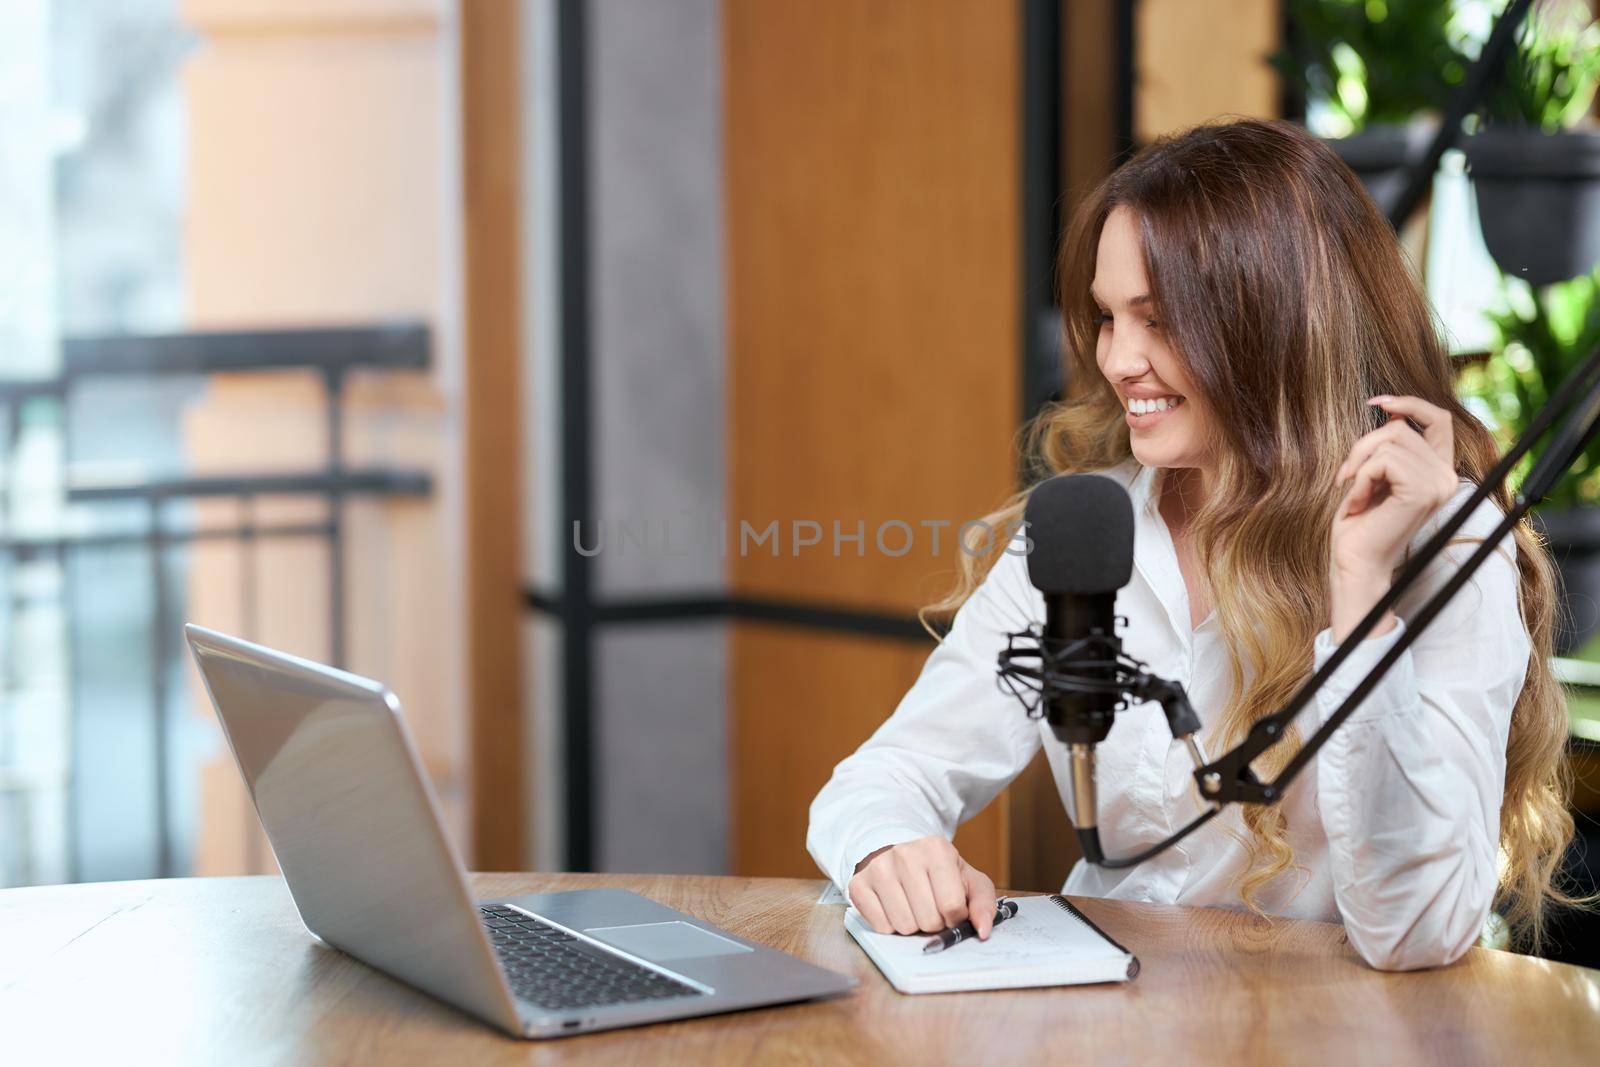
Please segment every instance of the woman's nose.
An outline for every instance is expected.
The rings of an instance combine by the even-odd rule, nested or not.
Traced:
[[[1151,365],[1147,356],[1135,339],[1124,340],[1122,336],[1115,336],[1104,342],[1102,359],[1100,365],[1102,372],[1107,379],[1114,382],[1142,377],[1150,372]]]

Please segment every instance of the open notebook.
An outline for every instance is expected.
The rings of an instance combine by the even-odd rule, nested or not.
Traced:
[[[929,935],[876,934],[852,906],[845,913],[846,928],[889,981],[902,993],[933,993],[1124,981],[1136,976],[1140,964],[1131,953],[1105,935],[1063,896],[1008,897],[1018,903],[1017,915],[995,926],[988,941],[968,940],[936,954],[922,953]]]

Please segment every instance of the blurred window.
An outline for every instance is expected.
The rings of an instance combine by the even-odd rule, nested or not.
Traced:
[[[193,40],[179,22],[176,0],[6,0],[0,7],[0,125],[7,143],[0,155],[0,376],[6,383],[0,419],[0,685],[0,885],[150,875],[154,871],[154,737],[149,706],[151,573],[147,550],[137,546],[63,548],[61,539],[144,530],[142,509],[66,505],[67,473],[109,463],[147,473],[179,465],[178,406],[198,382],[133,382],[75,388],[66,407],[50,392],[29,394],[26,382],[53,379],[61,368],[61,340],[76,336],[176,331],[183,325],[182,225],[185,157],[179,71]],[[186,746],[180,729],[167,762],[180,804],[184,795]],[[168,555],[169,585],[182,588],[182,553]]]

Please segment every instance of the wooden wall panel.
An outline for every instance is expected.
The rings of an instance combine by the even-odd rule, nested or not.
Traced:
[[[1063,76],[1064,85],[1062,173],[1064,186],[1063,219],[1069,218],[1074,204],[1109,172],[1116,134],[1115,97],[1116,92],[1114,0],[1065,0],[1063,17],[1064,51]]]
[[[724,6],[729,315],[730,583],[735,593],[908,613],[947,588],[954,562],[949,529],[936,559],[924,520],[959,523],[992,508],[1012,487],[1019,395],[1019,27],[1017,5],[961,0],[745,1]],[[752,624],[735,625],[731,653],[732,802],[736,869],[750,874],[812,873],[803,845],[807,806],[833,766],[888,716],[927,654],[927,646]],[[959,838],[974,860],[1003,879],[1002,804]],[[781,551],[740,552],[738,521],[780,521]],[[896,518],[920,534],[911,552],[891,559],[873,544],[873,530]],[[821,523],[824,544],[795,553],[788,534],[795,519]],[[863,522],[868,542],[832,552],[832,522],[848,533]]]
[[[1280,113],[1280,83],[1266,59],[1278,47],[1281,34],[1281,1],[1273,0],[1139,0],[1135,29],[1135,132],[1141,144],[1161,135],[1221,116],[1275,117]]]
[[[472,772],[472,858],[478,869],[511,870],[523,867],[527,829],[525,766],[522,642],[521,477],[520,380],[522,283],[519,250],[521,87],[518,54],[521,43],[518,0],[475,0],[461,9],[460,40],[465,301],[465,413],[468,640],[467,648]]]
[[[948,532],[938,561],[925,549],[894,560],[877,553],[871,534],[882,521],[964,520],[988,511],[1010,486],[1013,470],[1010,448],[1018,416],[1018,27],[1014,5],[951,0],[881,2],[756,0],[725,7],[730,336],[730,495],[733,516],[760,524],[810,519],[823,524],[825,545],[793,555],[787,537],[776,559],[763,549],[733,560],[731,579],[737,591],[910,611],[943,585],[928,573],[951,564]],[[861,520],[869,533],[864,557],[848,544],[837,559],[830,553],[834,520],[848,532]]]
[[[837,762],[867,739],[914,681],[929,650],[907,643],[752,623],[736,627],[729,647],[735,667],[729,701],[737,712],[730,740],[730,757],[738,770],[732,866],[739,873],[766,876],[816,877],[816,867],[804,849],[809,803],[825,782]],[[998,801],[960,829],[955,842],[971,863],[999,879],[1004,859],[1004,804]]]

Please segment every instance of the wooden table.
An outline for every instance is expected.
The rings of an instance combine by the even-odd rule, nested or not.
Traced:
[[[480,897],[611,884],[629,888],[761,942],[861,978],[861,988],[845,998],[537,1043],[512,1040],[313,941],[301,926],[281,880],[265,877],[110,883],[0,891],[0,1063],[320,1064],[509,1063],[768,1064],[1225,1063],[1512,1063],[1600,1063],[1600,972],[1477,948],[1456,966],[1432,973],[1384,974],[1365,968],[1333,925],[1265,920],[1231,912],[1093,900],[1078,901],[1087,914],[1143,960],[1141,976],[1124,986],[912,997],[893,992],[841,929],[839,906],[816,906],[820,881],[702,877],[486,874],[473,876]]]

